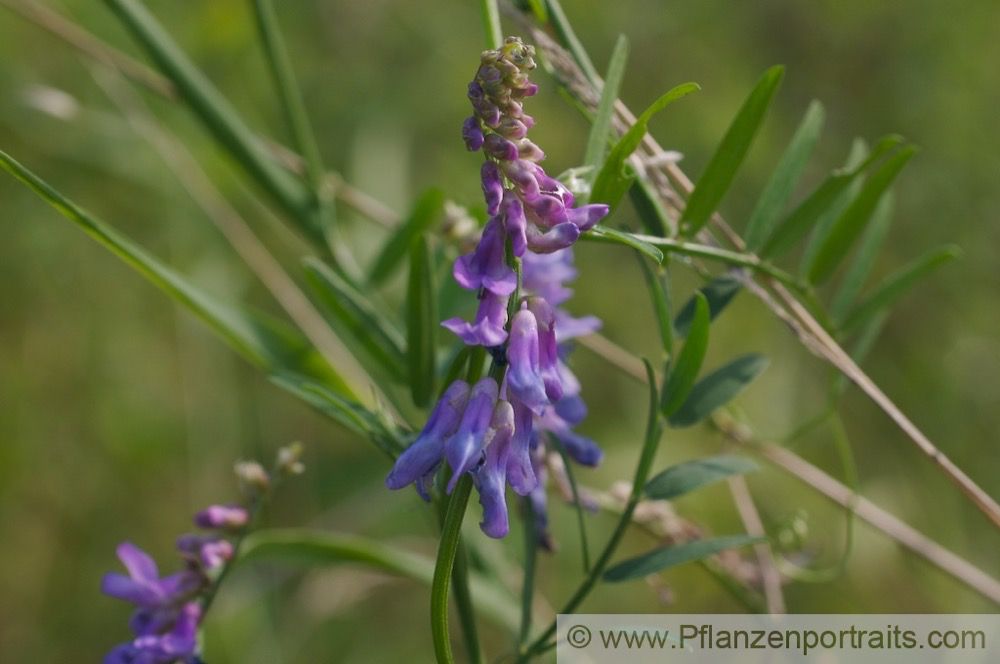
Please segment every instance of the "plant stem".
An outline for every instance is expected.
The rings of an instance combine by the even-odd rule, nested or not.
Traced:
[[[462,629],[469,664],[482,664],[482,654],[479,641],[469,583],[469,575],[467,551],[464,542],[460,536],[457,548],[452,576],[452,582],[454,586],[454,597]]]
[[[637,466],[629,499],[609,540],[590,572],[567,603],[558,613],[563,614],[572,614],[600,579],[623,537],[631,522],[634,511],[639,502],[651,469],[661,435],[662,423],[658,407],[659,399],[656,387],[656,375],[648,361],[644,361],[650,393],[649,411],[644,446]],[[555,644],[549,643],[556,631],[557,625],[554,621],[545,632],[533,642],[529,648],[521,654],[520,661],[526,661],[531,656],[547,650]]]
[[[521,502],[523,507],[522,520],[524,531],[525,555],[522,591],[522,600],[521,625],[518,645],[519,649],[529,639],[532,620],[532,609],[534,589],[534,581],[537,558],[538,539],[536,530],[534,509],[530,496],[523,496]]]
[[[431,599],[431,628],[436,657],[439,664],[453,664],[455,660],[451,649],[448,620],[448,592],[460,539],[461,527],[472,488],[472,478],[467,474],[463,474],[450,498],[445,518],[432,582]]]

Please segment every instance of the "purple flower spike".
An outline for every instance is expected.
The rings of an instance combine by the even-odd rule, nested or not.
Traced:
[[[468,151],[473,152],[478,151],[483,145],[485,139],[482,131],[479,126],[478,121],[474,116],[471,116],[464,121],[462,131],[462,137],[466,145]]]
[[[587,231],[608,215],[610,207],[605,204],[589,204],[583,206],[567,210],[567,214],[570,221],[577,225],[581,231]]]
[[[523,207],[519,199],[511,191],[507,190],[503,192],[502,209],[502,215],[506,232],[511,237],[513,254],[519,258],[523,256],[527,248],[527,241],[526,232],[527,224]]]
[[[506,340],[508,335],[505,326],[508,318],[507,313],[507,303],[510,296],[499,296],[488,291],[484,291],[473,325],[459,318],[454,318],[443,321],[441,325],[458,335],[468,345],[481,345],[487,347],[502,345]]]
[[[516,493],[523,496],[533,492],[539,483],[532,466],[530,450],[530,444],[533,422],[533,414],[530,408],[515,398],[511,400],[514,416],[514,432],[511,438],[509,452],[506,465],[507,479]]]
[[[493,161],[485,161],[481,169],[481,182],[483,191],[487,206],[487,212],[491,217],[498,213],[500,204],[504,191],[502,180],[502,174],[498,166]]]
[[[493,413],[498,397],[499,389],[495,379],[486,377],[476,383],[471,390],[469,401],[457,430],[448,440],[445,445],[445,454],[453,473],[447,488],[449,495],[453,490],[460,475],[474,468],[481,460],[486,435],[490,425]]]
[[[201,618],[201,610],[196,602],[189,602],[182,608],[171,631],[161,635],[142,635],[132,642],[119,645],[104,658],[104,664],[173,664],[179,662],[186,664],[198,663],[196,633]]]
[[[234,556],[234,550],[232,544],[227,540],[216,537],[186,534],[179,537],[177,541],[177,547],[182,556],[200,565],[202,569],[209,571],[219,569]]]
[[[505,494],[505,485],[511,437],[514,429],[514,413],[510,402],[500,400],[494,409],[491,424],[492,437],[486,446],[484,464],[473,472],[473,479],[480,496],[480,503],[483,508],[483,521],[479,524],[484,533],[493,538],[502,538],[509,532],[509,525]]]
[[[238,531],[246,525],[249,519],[248,511],[243,507],[236,505],[213,505],[195,514],[194,523],[198,526],[204,528],[211,528]]]
[[[504,261],[505,245],[505,236],[500,220],[494,216],[484,229],[482,238],[474,252],[460,257],[455,262],[453,272],[456,281],[464,288],[474,290],[485,288],[494,294],[503,296],[510,295],[516,288],[516,274]]]
[[[555,402],[563,397],[563,388],[560,374],[555,329],[555,317],[552,309],[544,299],[539,297],[533,297],[528,300],[528,308],[534,315],[538,328],[539,360],[540,374],[544,384],[546,394],[551,401]]]
[[[537,253],[550,253],[564,249],[572,245],[580,235],[581,229],[571,222],[565,222],[552,227],[549,231],[544,233],[533,226],[529,225],[526,232],[528,248]]]
[[[391,489],[399,489],[418,480],[436,468],[444,454],[445,440],[454,433],[469,402],[470,394],[469,385],[464,381],[458,380],[450,385],[444,393],[431,414],[424,428],[410,447],[399,456],[386,480],[386,486]]]
[[[509,368],[507,374],[507,386],[508,392],[526,405],[533,411],[540,414],[549,403],[544,384],[540,375],[538,325],[534,315],[529,309],[523,309],[514,315],[511,326],[508,353]]]

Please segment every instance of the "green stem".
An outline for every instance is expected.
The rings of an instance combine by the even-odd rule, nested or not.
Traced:
[[[600,556],[587,576],[570,599],[558,613],[569,614],[573,613],[600,579],[623,537],[631,522],[633,514],[641,498],[642,491],[646,484],[659,443],[662,425],[658,404],[659,400],[654,370],[648,361],[644,360],[650,393],[649,408],[645,441],[636,470],[631,493],[614,531]],[[521,661],[527,661],[529,657],[540,653],[554,646],[549,640],[555,635],[557,626],[554,621],[549,627],[521,656]]]
[[[489,49],[499,49],[503,44],[503,37],[497,0],[480,0],[485,41]]]
[[[457,551],[459,547],[461,528],[463,519],[472,489],[472,478],[467,474],[462,475],[449,501],[444,523],[432,582],[431,597],[431,627],[435,652],[439,664],[453,664],[455,660],[451,649],[448,620],[448,594]]]
[[[758,256],[685,241],[648,235],[632,234],[633,238],[652,245],[664,247],[670,252],[722,261],[728,264],[744,267],[760,273],[764,273],[800,293],[805,293],[808,289],[807,285],[793,275],[782,270],[762,260]]]
[[[538,541],[536,529],[534,508],[530,496],[524,496],[521,500],[523,508],[522,521],[524,528],[525,556],[522,595],[521,625],[519,639],[519,647],[528,641],[532,623],[532,609],[534,589],[534,581],[537,557]]]
[[[464,542],[460,536],[458,544],[452,576],[452,582],[454,586],[453,593],[462,629],[469,664],[481,664],[483,660],[479,641],[469,583],[469,570],[467,552]]]

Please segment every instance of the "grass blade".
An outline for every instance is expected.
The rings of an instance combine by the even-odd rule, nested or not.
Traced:
[[[754,471],[760,469],[755,463],[746,457],[730,455],[720,455],[678,464],[663,471],[650,480],[644,488],[645,495],[650,499],[671,500],[728,477]]]
[[[897,136],[889,136],[882,139],[866,158],[859,157],[856,165],[853,156],[849,157],[847,166],[832,173],[801,203],[783,220],[763,244],[758,254],[762,257],[773,257],[784,253],[798,242],[814,225],[817,219],[835,205],[840,197],[860,174],[878,159],[898,145],[903,140]]]
[[[678,565],[702,559],[724,550],[743,547],[765,540],[764,538],[741,535],[735,535],[709,539],[697,540],[654,550],[646,554],[627,560],[608,569],[604,575],[604,580],[610,582],[620,582],[644,577]]]
[[[409,251],[414,238],[428,230],[443,206],[444,194],[440,189],[430,188],[420,197],[407,217],[386,243],[374,263],[369,276],[369,284],[378,285],[384,282],[402,262]]]
[[[612,52],[600,99],[588,139],[583,165],[591,167],[590,178],[593,181],[603,164],[610,136],[611,122],[613,116],[615,103],[618,98],[621,82],[624,74],[628,53],[628,39],[623,35],[619,35]]]
[[[806,276],[811,283],[819,283],[831,275],[833,271],[848,252],[851,246],[864,229],[871,217],[879,201],[905,165],[916,152],[916,148],[911,146],[903,149],[889,158],[867,181],[861,191],[838,218],[831,229],[829,234],[823,241],[815,257],[809,266]]]
[[[427,556],[373,539],[352,534],[302,529],[270,529],[249,534],[240,546],[239,564],[255,562],[272,561],[314,568],[318,565],[352,564],[361,565],[396,576],[410,579],[429,586],[433,578],[434,562]],[[511,632],[518,630],[519,618],[517,603],[509,593],[471,571],[472,598],[479,611],[497,625]]]
[[[739,280],[729,275],[723,275],[715,278],[697,292],[704,296],[708,302],[710,317],[713,321],[727,306],[740,290],[742,286]],[[677,315],[674,322],[674,328],[678,337],[684,338],[688,335],[697,304],[697,294],[688,300]]]
[[[410,273],[407,295],[407,355],[411,392],[414,404],[419,407],[428,406],[434,393],[436,352],[435,336],[439,326],[436,310],[436,294],[433,281],[434,268],[429,243],[426,235],[419,235],[413,239],[410,250]]]
[[[791,197],[797,184],[802,176],[822,130],[824,115],[823,106],[817,101],[813,101],[783,154],[762,193],[751,215],[745,234],[746,250],[755,251],[761,247],[766,238],[770,235],[779,219],[779,215]]]
[[[325,237],[315,200],[303,182],[281,167],[265,152],[257,138],[232,106],[184,53],[148,10],[136,0],[105,0],[149,54],[162,73],[173,82],[181,96],[208,130],[233,158],[293,219],[308,238],[324,247]]]
[[[691,237],[705,225],[728,190],[753,141],[781,81],[784,71],[783,67],[777,66],[766,71],[741,107],[691,194],[680,219],[682,233],[687,237]]]
[[[681,407],[668,418],[669,425],[676,428],[691,426],[707,418],[718,408],[726,404],[747,386],[767,365],[769,361],[767,357],[757,354],[749,354],[739,357],[702,379],[694,387]]]
[[[639,145],[647,130],[650,118],[678,99],[700,89],[696,83],[686,83],[675,87],[663,95],[647,108],[625,134],[612,148],[594,182],[590,199],[592,202],[606,203],[613,208],[618,204],[634,180],[636,176],[626,169],[626,161]]]
[[[370,299],[356,289],[319,259],[308,257],[302,263],[307,279],[323,306],[323,312],[332,318],[331,323],[343,327],[360,346],[394,379],[401,382],[407,379],[404,342],[397,328],[372,306]]]
[[[51,205],[147,279],[205,322],[232,347],[252,363],[272,375],[293,376],[306,376],[333,387],[345,395],[354,396],[344,379],[331,367],[296,329],[277,319],[246,311],[212,297],[196,287],[186,279],[106,224],[67,199],[4,152],[0,150],[0,165]]]
[[[889,277],[849,315],[842,325],[842,332],[847,333],[854,330],[887,308],[917,282],[937,268],[959,256],[962,251],[956,246],[947,246],[933,251],[911,262]]]
[[[672,359],[670,369],[663,388],[661,411],[668,418],[684,403],[694,386],[708,347],[710,320],[709,304],[703,294],[695,293],[695,308],[686,341],[677,357]]]
[[[321,198],[325,172],[313,131],[306,112],[300,90],[279,27],[272,0],[254,0],[254,7],[258,28],[292,138],[295,146],[304,159],[305,169],[312,191],[313,196],[319,206],[323,205]]]

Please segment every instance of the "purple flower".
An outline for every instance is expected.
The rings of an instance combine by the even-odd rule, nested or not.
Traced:
[[[467,345],[482,345],[488,347],[498,346],[505,342],[508,335],[505,327],[507,320],[507,303],[510,296],[498,296],[485,289],[481,294],[480,304],[473,324],[456,317],[443,321],[442,326],[457,334]]]
[[[483,520],[480,525],[484,533],[493,538],[502,538],[509,532],[509,526],[505,492],[507,469],[511,438],[514,428],[514,413],[511,404],[506,401],[499,401],[494,409],[485,451],[485,462],[473,472],[473,480],[480,497],[480,503],[483,508]]]
[[[455,433],[469,402],[470,390],[468,383],[460,380],[451,384],[441,397],[431,414],[424,428],[410,447],[400,455],[386,479],[386,487],[395,490],[416,482],[418,490],[426,501],[430,499],[427,493],[427,483],[417,481],[423,478],[430,479],[440,464],[444,454],[446,439]]]
[[[190,664],[198,663],[196,633],[201,617],[201,609],[197,603],[189,602],[182,607],[170,631],[164,634],[150,634],[140,636],[131,642],[122,644],[113,649],[103,660],[104,664],[175,664],[179,662]]]
[[[515,272],[505,263],[505,235],[500,222],[495,216],[485,227],[482,238],[474,252],[460,257],[455,262],[453,271],[456,281],[464,288],[472,290],[484,288],[497,295],[509,295],[515,290],[517,281]]]
[[[156,564],[150,556],[130,542],[124,542],[117,548],[117,555],[128,571],[130,576],[114,573],[105,574],[101,584],[101,590],[106,594],[135,604],[140,607],[154,609],[168,606],[191,595],[200,588],[202,581],[197,574],[187,571],[160,578]]]
[[[533,424],[533,414],[530,408],[513,397],[510,402],[512,406],[514,417],[514,430],[511,438],[506,467],[507,480],[519,495],[527,495],[536,489],[538,481],[532,465],[530,448]]]
[[[563,389],[559,368],[559,359],[557,349],[555,325],[556,320],[552,309],[542,297],[533,297],[528,299],[527,304],[528,309],[533,314],[537,324],[539,359],[539,372],[545,387],[546,396],[554,403],[563,397]]]
[[[526,234],[527,226],[523,206],[518,198],[509,190],[504,190],[499,208],[506,232],[511,238],[513,255],[519,258],[523,256],[527,248],[527,239]]]
[[[540,414],[549,403],[544,383],[540,373],[538,327],[535,316],[529,309],[523,309],[515,314],[511,323],[510,340],[507,356],[509,364],[507,375],[507,392],[536,413]]]
[[[497,402],[499,389],[494,378],[486,377],[479,380],[472,388],[467,406],[456,431],[445,443],[445,456],[453,472],[447,488],[448,493],[452,492],[460,475],[473,469],[481,460],[487,434]]]
[[[462,137],[468,150],[472,152],[478,151],[483,145],[484,141],[484,136],[482,131],[479,127],[478,121],[475,116],[471,116],[463,122]]]

